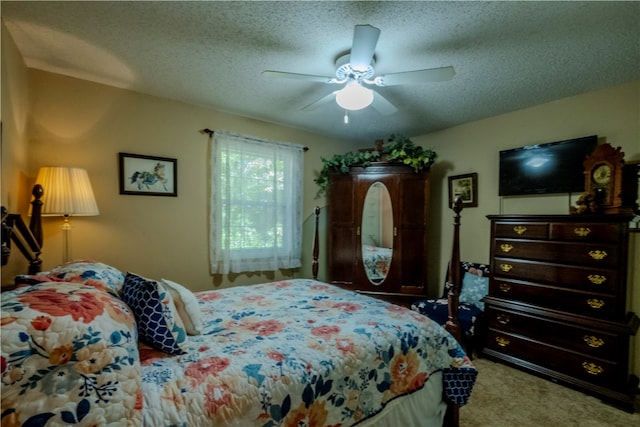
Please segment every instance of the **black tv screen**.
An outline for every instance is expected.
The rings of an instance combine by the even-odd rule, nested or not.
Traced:
[[[593,151],[597,144],[597,135],[517,148],[500,151],[499,196],[538,194],[569,193],[584,192],[584,182],[583,163],[587,155]]]

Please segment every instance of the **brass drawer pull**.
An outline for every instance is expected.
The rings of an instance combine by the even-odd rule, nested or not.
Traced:
[[[607,280],[606,276],[596,275],[589,275],[588,278],[591,283],[599,285],[603,284]]]
[[[585,335],[583,338],[584,342],[590,347],[594,348],[598,348],[604,345],[605,343],[603,339],[590,335]]]
[[[514,228],[513,229],[516,234],[521,235],[525,233],[527,229],[525,226],[514,226]]]
[[[504,272],[508,272],[513,269],[513,266],[509,264],[500,264],[500,269]]]
[[[511,290],[511,286],[508,284],[504,283],[500,283],[499,285],[499,289],[503,292],[509,292]]]
[[[574,229],[574,233],[578,236],[580,237],[584,237],[588,236],[591,232],[591,229],[587,227],[578,227]]]
[[[600,366],[592,362],[584,362],[583,361],[582,366],[586,371],[588,373],[592,375],[599,375],[603,373],[604,369]]]
[[[501,347],[506,347],[510,345],[510,340],[506,338],[502,337],[496,337],[496,343]]]
[[[504,314],[500,314],[497,316],[497,320],[500,324],[505,325],[506,325],[511,322],[509,321],[511,320],[509,315]]]
[[[356,231],[356,235],[359,236],[360,236],[361,232],[361,231],[360,227],[357,227]]]
[[[589,299],[588,298],[587,303],[591,308],[598,309],[602,308],[605,304],[606,303],[602,300],[598,299]]]
[[[601,260],[605,258],[605,257],[609,255],[603,250],[593,250],[588,253],[590,255],[592,259],[597,260]]]
[[[510,252],[513,248],[513,246],[509,244],[501,244],[500,247],[501,250],[506,253]]]

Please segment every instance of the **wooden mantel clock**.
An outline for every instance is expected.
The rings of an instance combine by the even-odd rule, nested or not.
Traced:
[[[631,214],[637,206],[636,202],[638,181],[636,169],[637,165],[630,166],[625,169],[624,154],[619,147],[615,148],[606,143],[597,146],[584,162],[585,186],[585,192],[592,197],[600,212],[607,214]]]

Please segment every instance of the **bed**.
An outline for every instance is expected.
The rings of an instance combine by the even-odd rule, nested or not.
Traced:
[[[78,260],[41,272],[15,277],[16,288],[2,293],[2,426],[110,425],[181,426],[407,426],[458,425],[457,409],[468,400],[477,372],[454,337],[456,318],[450,318],[449,332],[426,317],[408,309],[318,281],[314,277],[194,293],[172,280],[149,278],[92,260]],[[317,241],[314,248],[314,276],[317,271]]]

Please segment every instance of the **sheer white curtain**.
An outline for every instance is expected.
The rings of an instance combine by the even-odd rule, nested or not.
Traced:
[[[216,130],[211,141],[211,174],[212,180],[210,202],[210,254],[211,272],[221,274],[255,271],[271,271],[282,268],[295,268],[301,266],[303,146],[294,144],[263,140]]]

